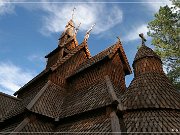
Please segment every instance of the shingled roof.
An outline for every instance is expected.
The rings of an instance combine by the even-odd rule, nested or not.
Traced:
[[[107,134],[111,132],[112,132],[111,125],[111,119],[107,116],[109,115],[101,114],[94,113],[89,116],[84,117],[86,118],[76,119],[69,122],[66,122],[66,121],[61,124],[56,128],[56,132],[68,133],[72,133],[76,132],[76,134],[80,133],[81,134],[88,134],[86,133],[95,134],[103,134],[103,133]],[[57,134],[59,133],[54,133]]]
[[[88,48],[86,43],[84,42],[83,41],[80,45],[75,48],[67,55],[63,58],[58,60],[57,62],[48,69],[46,69],[44,70],[31,80],[17,91],[14,93],[15,96],[20,92],[24,90],[27,86],[31,85],[33,82],[38,81],[36,80],[51,72],[52,71],[54,71],[56,69],[62,64],[69,59],[75,54],[82,49],[84,49],[88,59],[89,58],[91,57],[91,56]],[[57,51],[58,50],[58,46],[55,50]],[[51,53],[55,53],[54,51]]]
[[[111,104],[112,102],[111,98],[108,92],[108,88],[106,84],[106,82],[104,79],[87,88],[84,88],[80,90],[74,91],[68,94],[64,100],[63,103],[59,117],[61,118],[74,115],[77,114],[94,109],[98,108]]]
[[[157,72],[155,67],[152,71],[147,69],[142,73],[141,69],[135,70],[135,74],[139,71],[139,76],[135,76],[124,95],[122,96],[121,100],[124,107],[125,112],[123,118],[128,132],[172,132],[172,130],[177,131],[179,127],[180,117],[180,94],[174,87],[163,72]],[[134,60],[133,66],[136,66],[136,61],[141,60],[142,67],[143,69],[143,62],[147,61],[142,58],[146,58],[153,57],[160,60],[155,63],[157,67],[162,68],[161,64],[162,64],[160,59],[158,55],[154,51],[148,47],[143,44],[138,51]],[[156,60],[154,59],[149,59],[149,62]]]
[[[117,99],[113,99],[111,94],[109,91],[109,86],[107,85],[112,85],[110,78],[108,83],[110,83],[111,84],[107,84],[107,79],[104,78],[93,85],[76,91],[70,91],[72,92],[66,94],[66,90],[55,84],[50,81],[49,80],[46,84],[39,92],[34,98],[27,106],[26,108],[31,111],[39,114],[47,116],[53,118],[62,118],[70,116],[75,115],[92,110],[106,106],[112,104]],[[118,94],[116,89],[112,88],[113,92],[117,94]],[[64,95],[63,97],[62,99],[62,95]],[[108,77],[107,75],[106,78]]]
[[[143,111],[143,110],[141,111],[135,111],[126,113],[123,118],[124,118],[124,122],[126,126],[128,135],[129,134],[135,134],[135,133],[139,135],[150,134],[154,134],[160,132],[161,135],[162,133],[163,132],[167,132],[163,134],[179,134],[174,132],[176,132],[179,130],[180,124],[180,113],[179,111],[167,110],[147,110]]]
[[[139,49],[135,56],[133,64],[133,66],[136,61],[146,57],[154,57],[159,59],[160,60],[162,59],[150,48],[145,45],[142,45]]]
[[[53,118],[57,117],[59,110],[60,109],[63,102],[62,94],[65,93],[65,89],[57,85],[50,81],[49,80],[46,84],[39,92],[34,98],[27,106],[26,108],[31,111],[39,114]]]
[[[104,59],[108,57],[109,58],[110,58],[119,50],[122,56],[123,61],[122,59],[122,61],[126,64],[123,66],[126,66],[126,74],[130,74],[131,73],[131,69],[128,62],[127,58],[122,47],[121,43],[119,42],[117,42],[117,43],[113,45],[101,52],[94,56],[89,59],[88,59],[77,68],[73,74],[68,77],[70,77],[75,75],[91,66]]]
[[[19,103],[17,102],[21,102],[21,100],[15,97],[8,95],[4,93],[0,92],[0,102],[1,100],[0,109],[0,121],[3,120],[3,119],[9,112],[12,108],[14,108],[15,105]]]
[[[87,56],[87,58],[90,58],[91,56],[88,48],[86,43],[84,42],[81,43],[81,44],[76,47],[72,50],[71,50],[69,54],[68,54],[64,57],[63,58],[58,60],[51,68],[53,70],[57,69],[58,65],[59,66],[69,59],[75,54],[82,49],[85,49],[85,52]]]
[[[38,79],[51,72],[51,69],[46,69],[44,70],[31,80],[22,87],[17,91],[14,93],[14,97],[15,96],[20,92],[23,91],[26,87],[30,85],[34,82],[38,80]]]
[[[144,73],[137,77],[133,79],[133,80],[128,88],[128,91],[123,95],[122,100],[126,109],[133,109],[152,108],[163,108],[180,109],[180,94],[173,86],[169,81],[167,77],[163,74],[155,73]]]

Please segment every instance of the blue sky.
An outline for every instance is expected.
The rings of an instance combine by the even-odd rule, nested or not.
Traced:
[[[73,1],[43,0],[39,1],[31,0],[0,0],[0,91],[11,95],[22,86],[43,70],[46,64],[46,60],[44,56],[57,47],[58,39],[66,24],[71,18],[72,11],[73,7],[76,7],[74,18],[75,25],[78,25],[80,21],[81,23],[80,29],[77,36],[78,42],[82,42],[86,32],[91,26],[92,24],[96,23],[96,25],[92,31],[88,41],[89,49],[92,56],[98,53],[113,44],[117,41],[117,36],[119,36],[123,44],[124,49],[130,64],[132,64],[138,46],[140,45],[141,41],[138,36],[138,34],[143,32],[148,40],[146,44],[152,48],[151,43],[151,39],[147,37],[147,23],[153,19],[154,15],[158,10],[160,6],[164,6],[166,4],[170,5],[172,3],[167,0],[119,0],[109,1],[105,0],[89,1],[91,0],[71,2]],[[126,77],[126,84],[128,86],[133,77],[133,74]]]

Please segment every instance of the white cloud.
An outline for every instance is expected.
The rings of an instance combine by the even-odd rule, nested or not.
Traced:
[[[139,34],[142,33],[143,33],[145,38],[147,37],[147,35],[148,29],[146,24],[143,24],[138,27],[133,27],[135,28],[128,30],[131,32],[127,33],[127,35],[126,36],[122,38],[122,40],[127,41],[131,41],[139,39]]]
[[[39,61],[44,62],[45,60],[46,59],[38,54],[33,54],[29,56],[28,55],[28,60],[33,61]]]
[[[74,20],[77,26],[81,21],[81,24],[80,31],[86,31],[90,28],[92,24],[96,23],[96,25],[91,33],[98,34],[107,30],[113,27],[122,21],[123,14],[121,10],[116,6],[115,5],[110,8],[106,7],[108,6],[104,4],[75,4],[77,5],[69,4],[59,4],[43,3],[42,5],[42,9],[49,15],[45,16],[44,17],[44,25],[42,31],[44,34],[51,33],[59,32],[64,30],[67,23],[71,18],[72,11],[73,7],[76,7],[75,15],[74,16]]]
[[[160,6],[166,6],[164,5],[172,6],[172,2],[169,0],[146,0],[144,4],[145,5],[151,10],[151,11],[156,12],[159,10]]]
[[[10,13],[14,12],[15,6],[20,6],[28,10],[36,11],[40,10],[45,12],[46,13],[42,15],[42,26],[41,33],[45,35],[48,35],[52,33],[62,32],[65,28],[65,26],[70,19],[71,19],[72,10],[75,6],[76,8],[75,14],[74,16],[74,20],[77,26],[81,21],[81,24],[80,31],[86,31],[95,23],[97,24],[96,25],[91,33],[98,34],[107,30],[122,22],[123,17],[123,13],[122,10],[115,5],[112,5],[110,9],[108,6],[109,5],[104,3],[100,4],[86,3],[81,4],[65,3],[50,3],[54,1],[44,0],[39,1],[39,3],[35,5],[30,4],[26,4],[26,0],[22,0],[21,2],[25,2],[20,4],[16,4],[16,2],[20,2],[18,0],[14,0],[13,3],[9,3],[12,1],[8,0],[0,0],[0,15],[3,14]]]
[[[0,15],[2,15],[12,13],[14,12],[14,5],[9,3],[11,1],[9,0],[0,0]]]
[[[29,71],[27,71],[15,65],[10,62],[6,63],[1,62],[0,65],[0,91],[4,92],[5,91],[11,91],[11,94],[16,91],[26,83],[32,79],[35,74]]]

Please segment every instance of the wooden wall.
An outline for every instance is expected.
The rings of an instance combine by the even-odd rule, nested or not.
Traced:
[[[91,86],[93,84],[104,78],[105,75],[109,75],[115,87],[118,87],[116,88],[121,90],[119,91],[124,91],[126,87],[125,84],[125,74],[123,68],[123,66],[118,53],[116,53],[112,59],[107,58],[97,63],[74,76],[72,79],[70,79],[68,83],[70,91],[71,90],[76,90]]]
[[[143,73],[148,72],[154,72],[163,73],[163,70],[161,62],[159,59],[152,57],[149,57],[141,59],[136,62],[135,61],[134,68],[134,72],[135,76],[136,76]]]

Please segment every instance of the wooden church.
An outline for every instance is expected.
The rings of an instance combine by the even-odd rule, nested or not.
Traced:
[[[72,18],[66,26],[65,30],[62,34],[59,39],[58,47],[44,57],[48,59],[46,67],[42,72],[13,94],[18,97],[13,97],[0,92],[0,134],[53,134],[122,134],[126,133],[128,134],[139,133],[143,134],[148,132],[167,133],[178,133],[180,130],[180,94],[169,81],[163,71],[160,57],[144,44],[144,39],[142,36],[142,45],[138,51],[133,62],[134,77],[128,89],[125,84],[125,76],[131,74],[131,69],[121,43],[119,40],[113,45],[93,57],[92,58],[88,48],[87,41],[91,28],[86,34],[84,41],[79,44],[76,38],[78,28],[75,28]]]

